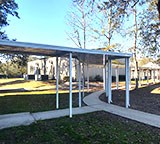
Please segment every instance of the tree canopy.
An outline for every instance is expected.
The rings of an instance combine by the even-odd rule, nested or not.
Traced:
[[[19,18],[18,11],[17,13],[18,5],[15,1],[16,0],[0,0],[0,38],[3,39],[8,39],[7,34],[4,33],[6,32],[2,30],[3,28],[4,27],[9,25],[8,16],[8,15],[17,16],[15,17]]]

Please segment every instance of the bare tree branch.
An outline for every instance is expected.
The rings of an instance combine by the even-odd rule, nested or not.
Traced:
[[[160,18],[160,0],[158,0],[157,7],[159,15],[159,20]]]
[[[135,4],[130,7],[132,8],[136,6],[136,5],[139,1],[140,0],[138,0],[134,3]]]
[[[77,47],[80,47],[75,41],[72,37],[72,35],[71,37],[68,33],[68,36]]]

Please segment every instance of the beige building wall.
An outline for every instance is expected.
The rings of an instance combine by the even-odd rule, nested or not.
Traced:
[[[51,57],[47,59],[46,60],[46,67],[44,64],[44,59],[36,60],[29,62],[28,63],[28,74],[30,75],[34,75],[35,67],[35,66],[38,62],[40,68],[40,72],[43,76],[46,68],[46,75],[49,75],[49,77],[52,77],[53,74],[56,79],[56,59],[55,57]],[[67,58],[59,58],[60,73],[59,77],[62,81],[64,78],[64,77],[69,76],[69,59]],[[89,78],[90,76],[93,80],[97,75],[101,75],[99,76],[103,77],[103,69],[102,67],[90,66],[89,67]],[[72,59],[72,75],[73,79],[78,81],[79,71],[79,63],[76,59]],[[119,75],[125,75],[125,68],[119,68]],[[116,67],[115,69],[112,65],[112,76],[116,76],[115,71]],[[85,64],[85,79],[87,76],[87,67]],[[83,66],[81,66],[81,77],[82,75]]]
[[[40,69],[40,74],[43,75],[44,75],[44,73],[49,76],[50,79],[53,75],[56,79],[56,59],[55,57],[51,57],[46,59],[41,59],[28,62],[27,69],[28,75],[34,75],[35,71],[35,67],[37,63],[38,64]],[[67,58],[59,58],[59,76],[60,80],[64,80],[62,79],[66,76],[69,76],[69,59]],[[76,79],[76,66],[75,59],[73,59],[72,62],[72,75],[73,79]],[[46,66],[45,64],[46,62]]]
[[[92,67],[94,66],[89,66],[89,77],[92,77],[93,80],[95,77],[95,76],[100,75],[102,78],[103,76],[103,68],[101,67],[94,67],[96,66]],[[123,68],[119,68],[119,75],[125,75],[125,69]],[[116,76],[115,69],[117,68],[112,67],[112,76]],[[87,75],[87,66],[85,66],[85,78]]]

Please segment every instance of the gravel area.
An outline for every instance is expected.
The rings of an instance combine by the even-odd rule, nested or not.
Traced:
[[[155,94],[150,92],[156,88],[158,88],[160,87],[160,83],[153,85],[146,86],[148,87],[138,88],[140,89],[130,91],[130,108],[146,112],[154,114],[160,115],[160,94]],[[112,93],[112,98],[113,104],[125,107],[125,91],[123,90],[113,90]],[[101,100],[107,102],[107,98],[104,92],[100,97]]]

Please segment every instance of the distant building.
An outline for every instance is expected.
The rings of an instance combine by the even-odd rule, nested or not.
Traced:
[[[44,75],[47,76],[47,79],[55,79],[56,77],[56,59],[55,57],[52,57],[48,58],[44,58],[36,60],[35,60],[28,62],[27,74],[34,79],[33,77],[35,73],[37,63],[40,69],[40,74],[43,78]],[[62,80],[66,77],[69,76],[69,59],[67,58],[59,58],[60,73],[59,78],[61,80]],[[95,80],[93,79],[98,75],[103,78],[103,68],[101,67],[96,67],[93,65],[91,66],[89,66],[89,76],[91,80]],[[72,75],[74,80],[78,80],[78,72],[79,72],[78,68],[78,63],[76,59],[73,59],[72,62]],[[119,74],[120,76],[124,76],[125,75],[125,71],[124,68],[119,68]],[[115,77],[115,69],[118,67],[114,64],[112,64],[112,76]],[[85,74],[85,78],[86,80],[87,72],[87,66],[85,64],[84,70]]]
[[[56,58],[54,57],[49,57],[51,58],[46,58],[35,60],[28,62],[27,67],[28,67],[27,70],[27,74],[31,76],[31,75],[35,75],[36,65],[38,64],[40,71],[40,75],[43,76],[48,76],[48,79],[55,79],[56,77]],[[68,68],[69,70],[68,64],[69,66],[67,58],[61,58],[60,60],[59,58],[60,73],[59,77],[62,81],[64,78],[64,77],[69,76],[69,72]],[[72,73],[73,79],[76,79],[75,66],[76,68],[74,61],[73,62],[72,66],[73,64]]]

